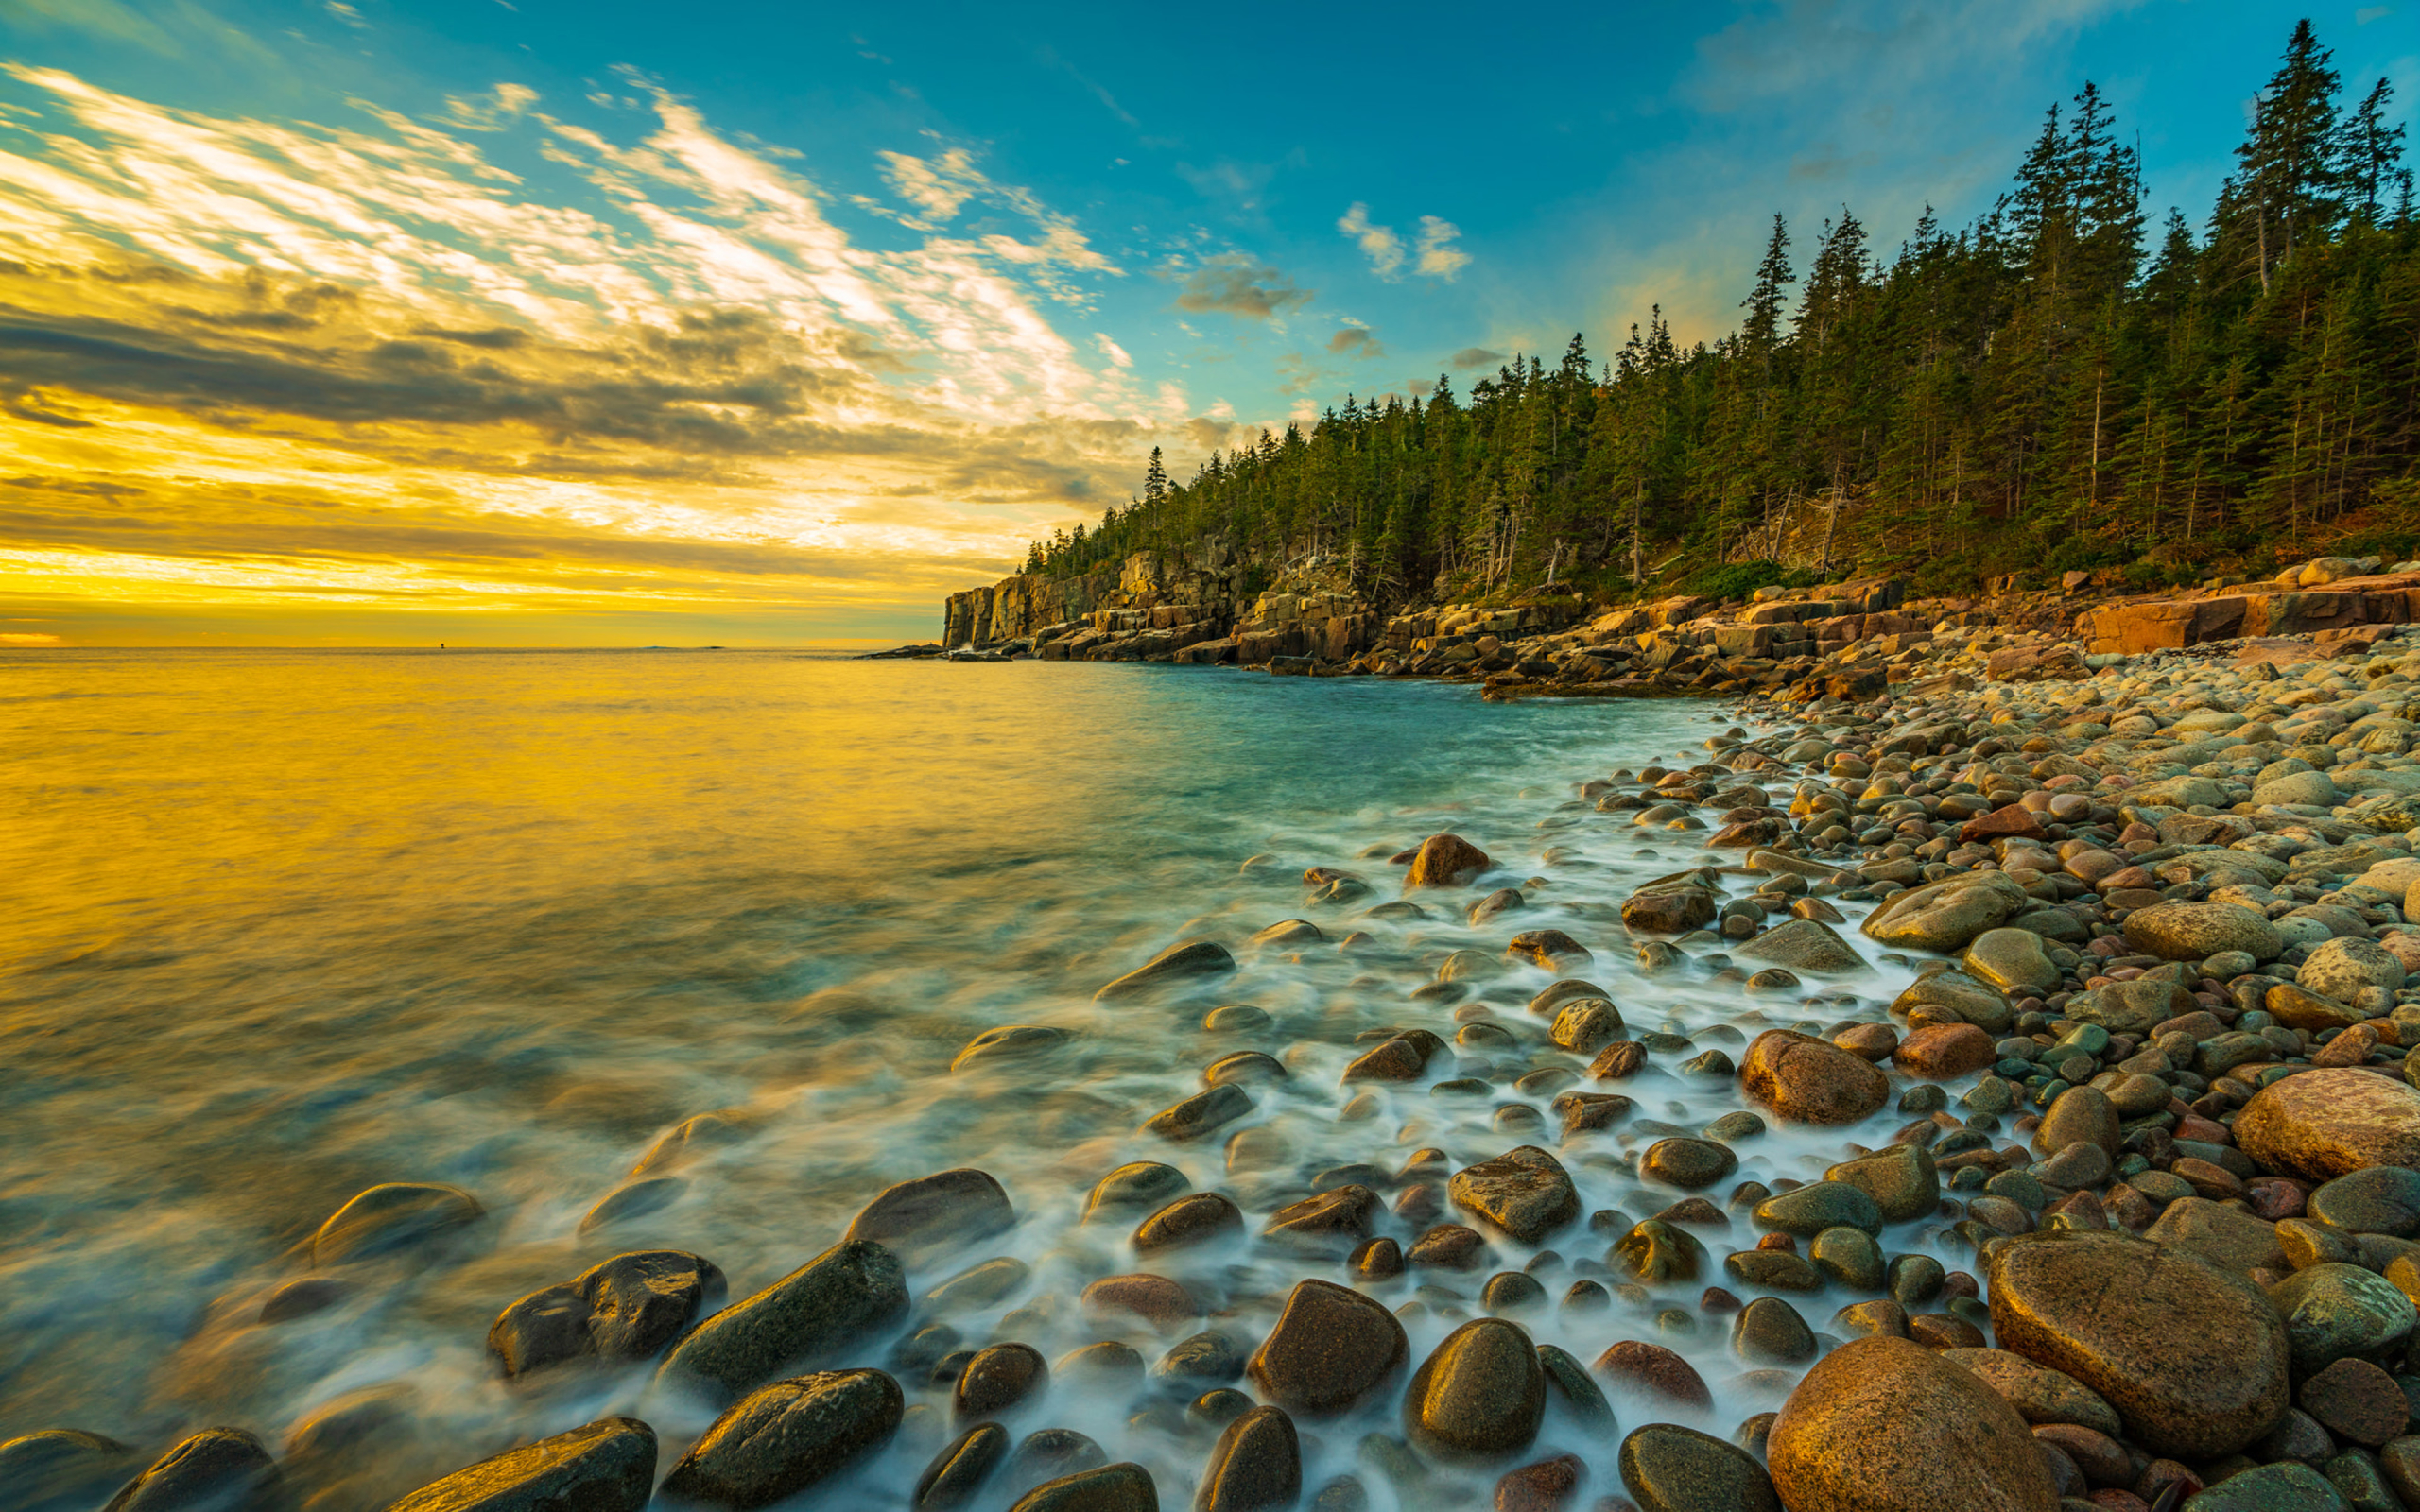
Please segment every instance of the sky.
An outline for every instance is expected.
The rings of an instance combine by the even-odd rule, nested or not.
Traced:
[[[1788,217],[1803,266],[1825,218],[1851,208],[1887,253],[1928,203],[1953,227],[1988,209],[2049,106],[2097,80],[2142,147],[2152,223],[2175,204],[2200,223],[2297,14],[2311,16],[2354,94],[2386,75],[2404,121],[2420,91],[2420,0],[2308,7],[2193,0],[1798,0],[1571,7],[873,6],[521,0],[0,0],[0,648],[120,645],[842,645],[935,639],[942,596],[1012,571],[1029,540],[1126,501],[1156,445],[1184,478],[1209,454],[1346,401],[1469,385],[1518,352],[1558,358],[1576,331],[1602,356],[1657,304],[1685,342],[1730,331],[1773,214]]]

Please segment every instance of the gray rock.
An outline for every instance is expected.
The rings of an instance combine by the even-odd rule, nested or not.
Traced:
[[[2354,1172],[2322,1185],[2308,1197],[2305,1211],[2311,1219],[2350,1232],[2390,1235],[2400,1238],[2420,1237],[2420,1171],[2395,1166],[2378,1166]]]
[[[1849,972],[1863,969],[1866,963],[1857,950],[1824,922],[1802,919],[1784,923],[1737,946],[1732,954],[1798,971],[1824,973]]]
[[[861,1369],[811,1375],[778,1382],[752,1392],[721,1415],[663,1482],[666,1495],[744,1512],[770,1504],[831,1476],[890,1437],[900,1424],[905,1401],[898,1384],[883,1371]]]
[[[1859,1187],[1847,1182],[1825,1179],[1767,1198],[1754,1209],[1754,1217],[1759,1226],[1808,1239],[1827,1228],[1843,1226],[1874,1233],[1883,1228],[1884,1216],[1876,1201]]]
[[[1938,1174],[1929,1151],[1913,1143],[1893,1146],[1876,1154],[1835,1164],[1824,1172],[1825,1180],[1854,1186],[1874,1199],[1887,1223],[1908,1222],[1932,1213],[1938,1206],[1940,1191]]]
[[[2114,1033],[2145,1035],[2161,1022],[2195,1010],[2199,1005],[2186,987],[2169,977],[2148,976],[2112,984],[2080,994],[2066,1007],[2066,1016],[2077,1022],[2097,1024]]]
[[[2326,772],[2306,771],[2282,776],[2259,783],[2254,790],[2253,802],[2261,805],[2333,807],[2342,800],[2342,795]]]
[[[626,1418],[610,1418],[493,1455],[431,1484],[395,1503],[387,1512],[640,1512],[650,1499],[657,1454],[656,1435],[647,1424]]]
[[[2185,1499],[2179,1512],[2353,1512],[2352,1508],[2319,1470],[2300,1463],[2281,1463],[2248,1469]]]
[[[2406,985],[2406,971],[2400,959],[2372,939],[2348,937],[2332,939],[2316,947],[2296,971],[2296,984],[2305,989],[2343,1003],[2351,1003],[2366,988],[2381,988],[2393,992]]]
[[[2015,882],[2001,872],[1966,873],[1892,896],[1865,920],[1860,932],[1891,947],[1949,953],[1961,950],[1979,935],[2002,925],[2033,906],[2035,901]]]
[[[883,1246],[863,1240],[845,1240],[774,1284],[706,1319],[675,1347],[659,1373],[666,1381],[689,1383],[726,1401],[799,1366],[823,1359],[906,1314],[909,1301],[899,1260]]]
[[[2313,1374],[2339,1359],[2371,1357],[2408,1338],[2419,1317],[2412,1301],[2391,1282],[2355,1264],[2321,1263],[2294,1273],[2270,1289],[2269,1298],[2285,1320],[2294,1367],[2299,1374]]]

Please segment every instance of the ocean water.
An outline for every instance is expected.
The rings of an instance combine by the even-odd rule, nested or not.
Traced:
[[[950,665],[769,653],[72,652],[0,653],[0,1434],[87,1428],[156,1453],[182,1433],[222,1423],[312,1450],[296,1467],[316,1512],[371,1507],[496,1449],[618,1411],[654,1424],[668,1465],[712,1415],[633,1367],[498,1379],[483,1338],[506,1303],[623,1250],[673,1246],[712,1259],[742,1297],[812,1258],[888,1183],[977,1165],[1008,1189],[1018,1226],[908,1277],[911,1295],[997,1254],[1028,1263],[1027,1283],[979,1306],[917,1308],[977,1345],[1014,1336],[1050,1358],[1108,1336],[1155,1358],[1178,1336],[1100,1325],[1074,1304],[1088,1280],[1143,1268],[1177,1278],[1248,1351],[1298,1278],[1345,1279],[1342,1264],[1279,1255],[1250,1236],[1321,1169],[1443,1147],[1459,1166],[1530,1142],[1558,1149],[1589,1209],[1647,1216],[1683,1194],[1642,1185],[1626,1162],[1653,1133],[1500,1133],[1519,1073],[1585,1061],[1554,1049],[1523,1005],[1550,977],[1527,967],[1478,983],[1477,1001],[1517,1042],[1435,1071],[1491,1080],[1488,1096],[1381,1086],[1378,1117],[1339,1122],[1356,1035],[1387,1024],[1457,1031],[1456,1005],[1412,999],[1448,954],[1550,925],[1578,937],[1634,1030],[1673,1028],[1735,1055],[1761,1026],[1853,1017],[1837,1004],[1748,996],[1703,968],[1642,978],[1615,909],[1638,881],[1705,862],[1703,833],[1664,832],[1577,801],[1580,782],[1703,754],[1724,712],[1689,703],[1482,702],[1473,688],[1125,664]],[[1672,1419],[1724,1435],[1787,1386],[1730,1354],[1724,1316],[1691,1316],[1724,1251],[1754,1242],[1743,1213],[1706,1239],[1713,1273],[1584,1316],[1550,1303],[1610,1240],[1578,1224],[1548,1239],[1547,1305],[1515,1320],[1587,1362],[1623,1337],[1678,1348],[1717,1388],[1710,1414],[1616,1399],[1622,1428]],[[487,1216],[443,1246],[332,1270],[337,1304],[282,1324],[259,1321],[265,1297],[305,1274],[313,1229],[356,1191],[384,1180],[448,1182],[474,1194]],[[1121,1224],[1079,1223],[1089,1185],[1129,1160],[1163,1160],[1244,1207],[1244,1237],[1140,1263]],[[1011,1427],[1073,1427],[1159,1476],[1163,1505],[1184,1500],[1210,1438],[1171,1430],[1150,1383],[1130,1394],[1047,1393]],[[1426,919],[1357,918],[1400,886],[1387,855],[1447,829],[1481,845],[1528,906],[1475,926],[1461,913],[1478,894],[1423,894]],[[1184,1146],[1138,1131],[1219,1056],[1250,1048],[1287,1063],[1245,1122]],[[947,1429],[947,1388],[906,1372],[911,1418],[892,1446],[804,1505],[898,1506]],[[684,1168],[667,1204],[582,1229],[656,1137],[687,1116],[724,1110],[746,1137]],[[1530,1248],[1499,1241],[1478,1273],[1420,1272],[1373,1288],[1409,1318],[1415,1363]],[[1189,936],[1235,947],[1241,970],[1187,996],[1096,1004],[1099,985]],[[1854,1140],[1878,1146],[1899,1121],[1887,1111],[1858,1129],[1775,1130],[1740,1143],[1738,1179],[1813,1178]],[[1638,1119],[1694,1129],[1742,1105],[1732,1083],[1683,1080],[1667,1055],[1627,1084]],[[1399,1430],[1393,1396],[1339,1422],[1305,1423],[1306,1486],[1360,1472],[1382,1509],[1399,1494],[1356,1458],[1364,1433]],[[1048,1055],[951,1075],[953,1055],[981,1030],[1014,1022],[1070,1032]],[[1615,1441],[1558,1414],[1530,1457],[1570,1448],[1611,1487]],[[1462,1505],[1503,1467],[1441,1470],[1402,1504]],[[1355,870],[1375,893],[1341,909],[1306,902],[1305,867]],[[1250,935],[1293,917],[1319,923],[1326,943],[1253,954]],[[1873,1018],[1907,973],[1882,969],[1841,983]],[[1201,1022],[1219,1003],[1265,1008],[1267,1029],[1214,1035]],[[1792,1298],[1818,1329],[1846,1296]],[[330,1410],[374,1429],[332,1445]],[[1885,1236],[1893,1253],[1939,1244],[1930,1231]]]

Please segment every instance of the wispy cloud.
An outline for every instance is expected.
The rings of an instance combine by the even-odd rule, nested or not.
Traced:
[[[1452,245],[1461,234],[1459,227],[1435,215],[1421,215],[1416,240],[1408,250],[1404,238],[1390,226],[1373,223],[1366,203],[1355,202],[1336,224],[1339,231],[1354,242],[1368,259],[1374,275],[1390,283],[1400,279],[1408,259],[1414,273],[1451,283],[1473,257]]]
[[[1178,307],[1192,312],[1220,312],[1249,319],[1267,320],[1309,301],[1316,291],[1296,286],[1291,277],[1241,252],[1228,252],[1203,259],[1186,278],[1176,301]]]
[[[1473,260],[1471,255],[1452,246],[1461,233],[1458,226],[1434,215],[1423,215],[1420,220],[1421,229],[1416,244],[1415,267],[1423,275],[1450,282]]]
[[[1337,223],[1338,230],[1355,242],[1370,262],[1372,271],[1382,280],[1392,280],[1398,276],[1405,260],[1404,243],[1391,227],[1372,224],[1366,204],[1357,201]]]

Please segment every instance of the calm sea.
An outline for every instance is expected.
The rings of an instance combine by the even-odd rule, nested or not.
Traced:
[[[1259,1216],[1321,1168],[1443,1145],[1461,1163],[1527,1141],[1496,1131],[1518,1071],[1564,1061],[1520,1007],[1542,974],[1487,984],[1522,1051],[1494,1057],[1495,1096],[1454,1101],[1397,1088],[1380,1119],[1340,1125],[1337,1075],[1365,1028],[1418,1022],[1452,1034],[1452,1009],[1409,999],[1448,953],[1548,924],[1578,936],[1635,1028],[1675,1025],[1733,1052],[1761,1020],[1735,987],[1634,974],[1614,907],[1636,881],[1703,861],[1702,835],[1649,831],[1575,801],[1580,782],[1689,753],[1722,727],[1704,705],[1480,701],[1475,689],[1137,665],[949,665],[745,652],[70,652],[0,653],[0,1433],[90,1428],[154,1452],[198,1426],[240,1425],[276,1447],[327,1407],[378,1396],[394,1413],[314,1512],[366,1506],[514,1440],[624,1411],[657,1423],[669,1458],[704,1419],[649,1393],[644,1369],[508,1389],[482,1356],[485,1329],[504,1303],[622,1250],[666,1246],[706,1254],[742,1297],[814,1256],[884,1184],[970,1163],[1000,1178],[1024,1221],[984,1248],[1031,1263],[1025,1289],[947,1321],[980,1345],[1010,1309],[1050,1358],[1101,1335],[1072,1304],[1085,1280],[1138,1267],[1115,1232],[1074,1223],[1086,1187],[1123,1160],[1165,1159]],[[474,1241],[422,1263],[363,1271],[337,1307],[284,1325],[257,1321],[264,1295],[304,1271],[293,1247],[353,1193],[388,1179],[455,1183],[488,1209]],[[1340,866],[1396,894],[1386,854],[1448,828],[1486,848],[1530,906],[1474,928],[1451,900],[1423,921],[1355,919],[1306,906],[1303,868]],[[1722,1394],[1713,1432],[1772,1401],[1726,1350],[1722,1317],[1686,1318],[1703,1281],[1584,1319],[1545,1312],[1531,1329],[1589,1360],[1617,1337],[1660,1338],[1688,1351]],[[1135,1132],[1143,1118],[1199,1089],[1204,1064],[1238,1048],[1270,1051],[1294,1074],[1255,1093],[1256,1155],[1231,1172],[1221,1142],[1172,1148]],[[754,1133],[691,1175],[668,1207],[581,1233],[580,1222],[660,1132],[693,1113],[736,1109]],[[1238,948],[1245,968],[1207,1000],[1097,1005],[1093,990],[1172,941],[1201,935]],[[1183,1273],[1248,1347],[1294,1277],[1339,1272],[1241,1245]],[[1131,1424],[1136,1403],[1065,1399],[1042,1415],[1157,1469],[1172,1505],[1207,1448]],[[1658,1209],[1620,1160],[1642,1140],[1607,1134],[1564,1150],[1588,1208]],[[1066,1049],[1003,1072],[951,1077],[953,1053],[982,1029],[1013,1022],[1071,1030]],[[1737,1106],[1733,1091],[1654,1073],[1629,1087],[1644,1117],[1694,1127]],[[1742,1177],[1813,1176],[1842,1137],[1776,1133],[1741,1144]],[[865,1504],[900,1505],[938,1431],[929,1411],[861,1478]],[[1242,953],[1255,929],[1295,916],[1371,936],[1357,952]],[[1475,1304],[1478,1277],[1446,1277],[1412,1326],[1415,1359]],[[1310,1484],[1354,1467],[1354,1440],[1387,1416],[1316,1434]],[[1256,1036],[1208,1035],[1200,1019],[1218,1001],[1261,1005],[1274,1022]],[[1600,1256],[1608,1238],[1576,1228],[1556,1239],[1565,1263]]]

